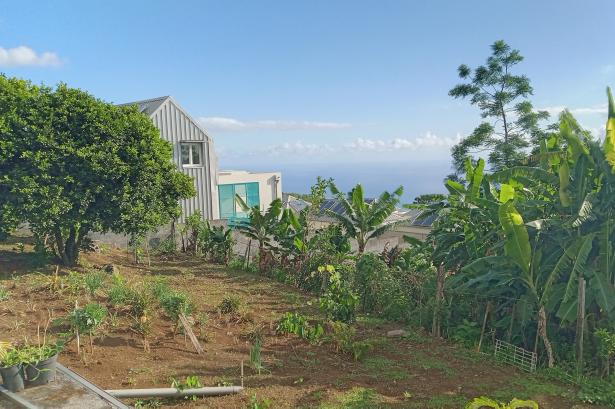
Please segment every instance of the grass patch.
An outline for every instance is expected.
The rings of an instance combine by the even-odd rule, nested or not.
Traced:
[[[462,408],[466,405],[469,400],[467,397],[459,395],[446,395],[436,395],[431,397],[426,401],[416,402],[412,402],[410,405],[411,408],[422,409],[455,409]]]
[[[411,356],[412,359],[410,361],[413,366],[421,368],[425,370],[433,370],[433,369],[441,371],[447,376],[451,377],[456,375],[456,371],[452,368],[446,363],[437,358],[421,352],[416,350]]]
[[[354,388],[349,391],[344,393],[340,396],[336,397],[333,402],[327,402],[322,404],[317,408],[322,409],[382,409],[389,408],[392,407],[387,404],[384,396],[380,395],[372,389],[362,388]]]
[[[369,372],[370,376],[380,379],[386,379],[392,381],[399,381],[407,379],[411,376],[405,369],[400,367],[398,363],[386,358],[378,356],[372,356],[365,359],[362,366]]]
[[[534,397],[543,395],[548,396],[562,396],[566,394],[566,388],[548,381],[538,376],[519,374],[509,380],[506,387],[492,392],[491,395],[495,399],[503,401],[508,401],[515,397],[521,399],[530,399]]]

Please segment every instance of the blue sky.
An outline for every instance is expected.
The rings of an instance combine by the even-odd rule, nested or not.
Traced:
[[[605,86],[615,84],[615,55],[610,44],[615,31],[608,19],[615,9],[613,1],[314,1],[56,1],[50,2],[0,1],[0,72],[52,85],[62,81],[112,102],[123,102],[170,94],[204,125],[214,138],[222,167],[283,171],[284,190],[306,191],[316,175],[334,176],[344,188],[361,181],[371,194],[403,184],[408,196],[442,190],[441,181],[450,170],[450,145],[473,129],[481,117],[467,102],[452,100],[446,92],[457,83],[456,68],[462,62],[474,67],[486,60],[491,42],[502,38],[526,56],[518,71],[529,76],[534,87],[533,104],[554,112],[568,106],[583,124],[599,133],[605,119]]]

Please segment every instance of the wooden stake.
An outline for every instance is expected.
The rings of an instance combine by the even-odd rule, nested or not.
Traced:
[[[445,270],[443,265],[438,266],[437,276],[435,302],[433,317],[432,326],[432,336],[439,338],[441,336],[440,327],[440,312],[442,301],[444,297],[444,292]]]
[[[244,385],[244,362],[245,361],[241,360],[241,379],[240,377],[241,382],[241,386],[243,389]]]
[[[489,300],[486,305],[483,322],[479,341],[477,348],[477,352],[480,352],[485,331],[487,318],[490,310],[491,308],[491,303]]]
[[[585,280],[582,276],[580,279],[579,277],[578,294],[577,325],[576,330],[576,344],[577,366],[577,377],[580,378],[583,370],[583,342],[585,323]]]
[[[192,329],[186,317],[182,314],[180,314],[179,317],[181,323],[184,329],[185,334],[187,334],[196,350],[199,355],[204,354],[205,351],[204,351]]]

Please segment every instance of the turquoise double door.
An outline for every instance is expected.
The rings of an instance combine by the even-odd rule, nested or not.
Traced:
[[[220,218],[228,220],[230,225],[237,219],[243,220],[247,219],[248,215],[237,202],[235,198],[239,196],[249,207],[260,206],[259,189],[259,182],[251,182],[249,183],[223,184],[218,186],[219,194],[219,198]]]

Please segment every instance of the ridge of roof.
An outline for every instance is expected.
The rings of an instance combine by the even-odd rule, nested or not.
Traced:
[[[169,95],[157,97],[142,100],[127,102],[125,103],[115,104],[119,106],[128,105],[139,104],[137,105],[145,104],[153,102],[156,102],[160,100],[164,100],[171,97]]]

